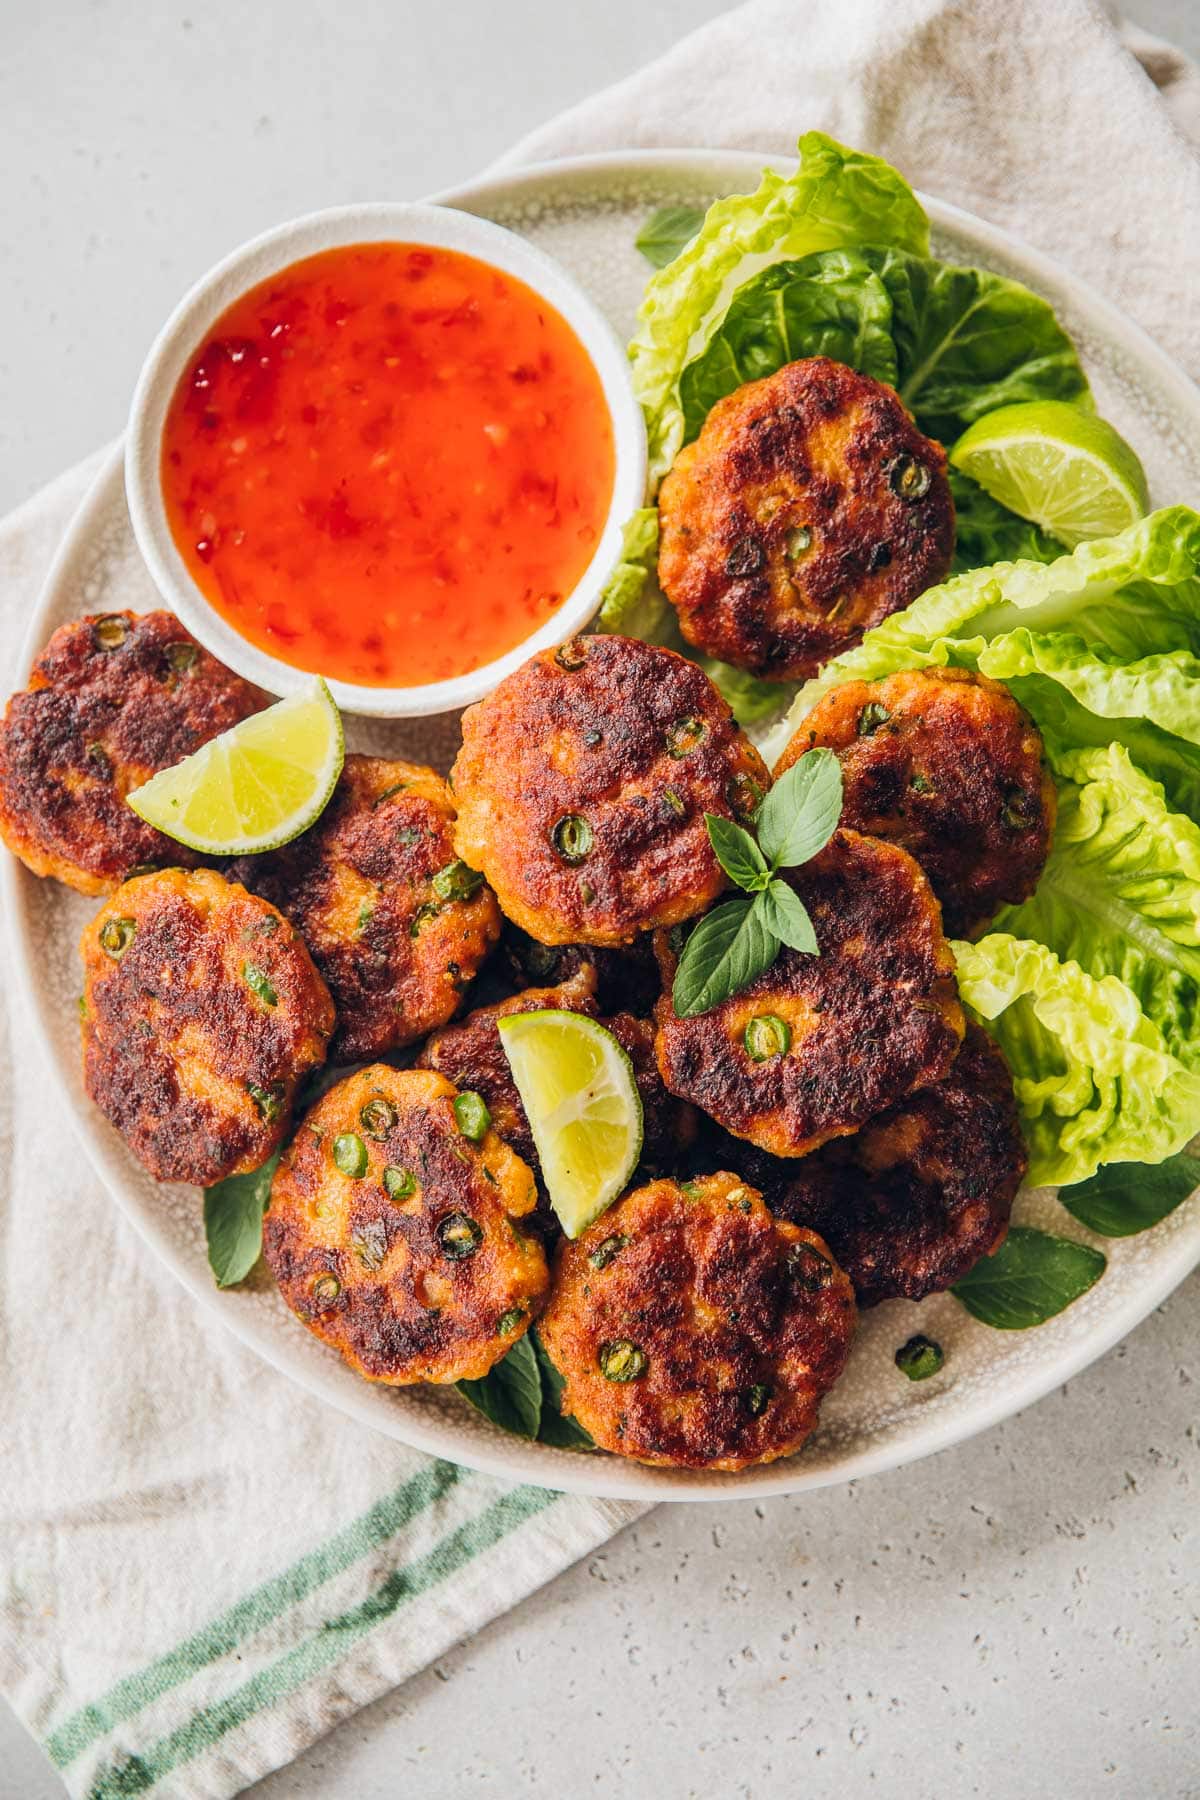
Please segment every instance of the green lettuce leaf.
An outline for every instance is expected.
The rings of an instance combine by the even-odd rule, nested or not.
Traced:
[[[1105,718],[1141,718],[1193,744],[1200,744],[1200,658],[1186,650],[1162,651],[1126,662],[1117,653],[1091,644],[1075,632],[1036,633],[1020,629],[999,635],[989,643],[962,644],[953,658],[1007,683],[1020,676],[1039,675],[1061,686],[1091,714]]]
[[[674,621],[674,614],[656,581],[659,528],[657,508],[652,506],[635,511],[624,527],[621,558],[602,591],[595,629],[641,639],[653,643],[664,642],[670,636]]]
[[[737,290],[722,322],[702,353],[684,368],[679,388],[684,417],[684,443],[696,438],[712,406],[743,384],[771,374],[794,360],[819,355],[844,363],[894,387],[898,379],[892,297],[863,254],[852,250],[834,250],[770,266]]]
[[[1184,1148],[1200,1128],[1200,1073],[1185,1067],[1173,1053],[1158,1025],[1144,1012],[1134,991],[1114,976],[1095,977],[1038,942],[993,932],[976,943],[954,942],[962,1000],[998,1040],[1009,1063],[1030,1154],[1029,1180],[1036,1184],[1068,1184],[1085,1180],[1110,1161],[1160,1162]]]
[[[697,435],[712,404],[745,382],[760,378],[799,358],[824,354],[894,386],[924,432],[950,443],[974,420],[1000,407],[1034,399],[1091,402],[1088,384],[1074,347],[1046,301],[1025,286],[983,269],[955,266],[884,244],[826,251],[768,267],[750,276],[736,291],[721,322],[681,374],[679,391],[684,414],[684,442]]]
[[[1038,698],[1048,684],[1060,686],[1085,712],[1114,722],[1106,737],[1120,736],[1123,721],[1140,721],[1193,745],[1200,743],[1200,516],[1182,505],[1156,511],[1115,537],[1086,543],[1048,565],[1024,560],[954,576],[869,632],[860,645],[833,660],[798,693],[786,726],[792,730],[824,694],[849,679],[877,680],[901,668],[945,664],[975,668],[1018,686],[1022,678],[1036,678],[1021,694],[1040,725]],[[1152,771],[1174,792],[1157,767]]]
[[[998,563],[1023,559],[1049,563],[1065,554],[1064,546],[1041,528],[1011,512],[963,472],[952,466],[947,470],[956,513],[956,539],[953,572],[957,574]]]
[[[820,132],[809,132],[800,139],[798,168],[789,177],[767,170],[755,194],[730,196],[711,205],[699,233],[670,264],[650,278],[639,314],[639,328],[630,348],[635,388],[646,414],[649,439],[651,492],[671,464],[683,440],[684,421],[678,386],[685,366],[702,350],[726,311],[735,287],[766,265],[824,250],[867,244],[889,244],[923,257],[929,247],[928,218],[903,177],[882,160],[844,147]]]
[[[992,929],[1045,944],[1063,961],[1076,963],[1094,977],[1116,976],[1134,993],[1147,1017],[1155,1022],[1171,1052],[1187,1068],[1200,1072],[1200,827],[1168,809],[1162,787],[1137,770],[1124,747],[1113,745],[1064,753],[1058,756],[1059,800],[1053,850],[1034,896],[1020,905],[1003,910]]]
[[[1171,810],[1200,824],[1200,748],[1141,719],[1101,717],[1088,711],[1065,688],[1044,677],[1035,675],[1008,679],[1008,688],[1039,724],[1052,768],[1058,771],[1065,756],[1073,749],[1104,748],[1113,743],[1120,743],[1140,770],[1162,785]]]
[[[1090,401],[1088,384],[1074,347],[1045,300],[1019,283],[980,268],[956,266],[922,256],[907,255],[891,246],[866,252],[892,297],[900,396],[927,434],[949,443],[974,420],[1003,406],[1040,399]]]

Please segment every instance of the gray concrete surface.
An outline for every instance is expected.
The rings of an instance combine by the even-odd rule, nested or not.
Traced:
[[[663,1508],[403,1689],[363,1712],[255,1791],[256,1800],[456,1800],[470,1793],[771,1800],[778,1796],[1018,1800],[1179,1800],[1200,1794],[1196,1571],[1200,1482],[1196,1322],[1200,1279],[1195,1277],[1122,1347],[1040,1407],[954,1452],[857,1486],[751,1507]],[[350,197],[412,196],[470,174],[536,122],[631,69],[722,8],[720,0],[511,0],[432,5],[204,0],[124,5],[97,0],[0,1],[0,513],[121,426],[134,373],[156,325],[187,282],[231,244],[285,215]],[[66,1790],[0,1702],[0,1800],[61,1800]],[[1138,22],[1200,54],[1200,9],[1193,0],[1138,0]]]

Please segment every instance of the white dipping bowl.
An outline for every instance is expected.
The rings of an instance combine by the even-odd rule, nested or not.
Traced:
[[[367,686],[329,679],[328,686],[341,710],[354,714],[396,718],[434,714],[461,708],[481,698],[534,653],[569,639],[592,620],[604,584],[619,559],[624,523],[643,504],[646,470],[646,432],[623,348],[598,308],[556,262],[521,237],[486,220],[449,207],[387,202],[332,208],[277,227],[233,252],[198,282],[176,308],[154,342],[135,388],[126,442],[125,473],[129,511],[139,549],[166,604],[209,651],[242,676],[281,697],[310,685],[313,675],[250,643],[217,611],[198,586],[176,546],[167,517],[161,482],[161,444],[167,413],[178,384],[222,313],[245,292],[295,263],[331,248],[388,241],[461,252],[517,278],[545,299],[571,327],[597,371],[611,419],[614,450],[614,483],[608,514],[594,554],[578,583],[547,622],[503,656],[452,679],[406,687]]]

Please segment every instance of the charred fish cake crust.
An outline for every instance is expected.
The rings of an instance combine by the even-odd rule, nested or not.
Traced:
[[[417,1041],[450,1019],[500,933],[500,917],[495,898],[481,876],[456,858],[453,839],[454,808],[446,783],[430,767],[349,754],[332,799],[316,824],[300,838],[269,856],[242,858],[231,869],[238,879],[286,911],[305,940],[337,1003],[338,1024],[330,1054],[344,1062],[370,1059]]]
[[[861,1307],[892,1298],[918,1300],[951,1287],[981,1258],[997,1250],[1007,1234],[1012,1205],[1027,1166],[1009,1071],[1000,1050],[981,1028],[972,1024],[949,1074],[871,1122],[856,1136],[831,1143],[796,1166],[793,1180],[770,1203],[778,1215],[822,1234],[852,1281]]]
[[[819,1235],[772,1217],[757,1192],[722,1172],[684,1185],[665,1179],[640,1188],[609,1209],[580,1238],[559,1247],[552,1298],[539,1326],[544,1348],[565,1379],[562,1404],[605,1450],[659,1466],[735,1470],[790,1454],[801,1446],[817,1423],[819,1402],[844,1369],[856,1322],[852,1288]]]
[[[301,939],[280,912],[213,871],[168,869],[131,879],[113,894],[80,937],[85,986],[81,1003],[84,1082],[88,1095],[120,1133],[132,1152],[157,1180],[206,1184],[259,1167],[277,1147],[286,1129],[298,1078],[324,1061],[335,1018],[332,1000]]]
[[[544,1301],[549,1280],[544,1251],[518,1224],[535,1206],[535,1182],[527,1165],[490,1129],[479,1138],[465,1136],[455,1111],[456,1088],[440,1074],[375,1065],[359,1071],[329,1090],[306,1115],[276,1170],[264,1226],[264,1253],[286,1303],[302,1322],[366,1379],[394,1385],[482,1378],[521,1338]]]
[[[581,638],[532,658],[463,717],[463,743],[453,770],[458,855],[487,876],[507,917],[544,944],[630,944],[639,933],[695,916],[721,891],[725,880],[707,837],[704,813],[749,817],[767,787],[765,766],[702,669],[675,653],[615,634]]]
[[[642,934],[626,947],[617,948],[575,944],[549,945],[538,942],[507,920],[502,927],[501,946],[493,963],[507,973],[510,993],[532,988],[558,986],[569,982],[582,970],[588,968],[594,977],[596,1001],[601,1013],[631,1012],[639,1016],[649,1013],[658,999],[661,982],[651,934]]]
[[[654,1023],[626,1012],[600,1018],[595,996],[596,971],[585,962],[568,982],[554,989],[529,989],[502,1002],[476,1010],[431,1037],[417,1059],[417,1066],[438,1069],[458,1086],[480,1093],[488,1106],[494,1128],[539,1175],[540,1167],[528,1121],[499,1036],[498,1021],[504,1017],[549,1009],[576,1012],[598,1019],[615,1037],[630,1058],[642,1106],[643,1122],[642,1168],[648,1171],[674,1171],[697,1133],[695,1109],[666,1092],[656,1061]]]
[[[720,1126],[777,1157],[801,1157],[829,1139],[856,1131],[877,1113],[946,1074],[959,1048],[965,1025],[954,982],[954,961],[944,938],[938,905],[926,878],[907,851],[840,827],[817,858],[786,876],[810,913],[820,952],[810,956],[784,947],[771,967],[736,995],[699,1016],[677,1018],[670,991],[675,958],[660,940],[666,980],[658,1010],[657,1056],[666,1087],[708,1113]]]
[[[777,777],[814,746],[826,746],[838,754],[843,776],[843,825],[903,845],[922,865],[941,904],[947,934],[963,938],[983,928],[1005,904],[1017,904],[1033,893],[1049,853],[1056,812],[1056,792],[1037,727],[1004,686],[965,669],[904,670],[878,682],[851,681],[827,694],[799,725],[777,766]]]
[[[954,553],[955,519],[943,448],[922,435],[891,388],[828,358],[797,361],[736,390],[713,407],[697,439],[681,451],[660,489],[659,580],[677,613],[684,638],[704,651],[769,680],[802,680],[946,575]]]
[[[34,665],[27,688],[11,697],[0,731],[0,837],[34,874],[53,877],[86,894],[110,892],[135,871],[165,865],[194,866],[197,856],[142,821],[125,802],[126,795],[161,770],[183,760],[216,735],[269,704],[271,698],[230,671],[203,649],[168,611],[139,615],[123,612],[82,617],[57,629]]]

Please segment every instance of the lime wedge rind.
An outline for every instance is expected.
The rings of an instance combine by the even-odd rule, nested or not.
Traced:
[[[1069,549],[1086,540],[1117,534],[1147,514],[1150,503],[1145,474],[1135,452],[1111,425],[1090,410],[1070,402],[1023,402],[985,415],[968,428],[949,455],[951,463],[982,486],[995,500],[1059,538]]]
[[[527,1116],[551,1203],[567,1236],[574,1239],[626,1190],[640,1159],[643,1135],[642,1106],[630,1057],[612,1033],[589,1016],[553,1009],[509,1015],[497,1021],[500,1038]]]
[[[311,686],[240,722],[173,767],[163,770],[126,796],[128,804],[146,823],[201,854],[228,856],[260,853],[282,847],[311,826],[328,804],[341,773],[345,752],[341,718],[325,683],[318,678]]]

